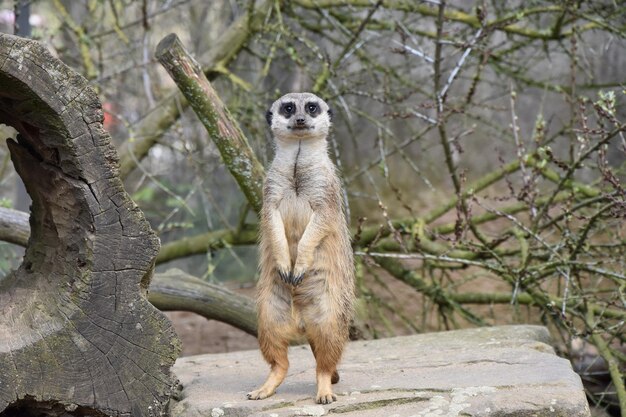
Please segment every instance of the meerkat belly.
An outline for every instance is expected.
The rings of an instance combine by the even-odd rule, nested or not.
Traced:
[[[295,261],[297,254],[297,245],[308,224],[313,212],[307,200],[293,194],[284,197],[279,206],[279,210],[285,227],[285,231],[290,250],[292,262]]]

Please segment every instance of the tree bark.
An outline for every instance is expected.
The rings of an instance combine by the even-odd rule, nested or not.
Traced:
[[[118,174],[118,157],[102,124],[103,114],[100,103],[85,79],[56,59],[39,42],[0,34],[0,122],[14,127],[19,133],[17,141],[8,140],[11,158],[32,199],[30,218],[31,232],[22,265],[0,282],[0,411],[6,415],[72,415],[151,416],[163,414],[173,386],[170,369],[181,348],[169,321],[145,298],[159,244],[143,215],[126,194]]]
[[[238,231],[227,229],[221,229],[183,238],[163,245],[156,260],[157,265],[188,256],[205,253],[210,250],[222,249],[226,245],[253,245],[257,243],[258,232],[256,228],[246,228]]]
[[[262,204],[262,187],[264,176],[264,171],[263,167],[254,154],[236,121],[231,115],[206,77],[198,63],[189,55],[176,35],[172,33],[163,39],[157,47],[156,57],[168,72],[196,113],[219,150],[225,164],[239,185],[251,205],[258,214]]]
[[[163,273],[156,274],[150,286],[149,301],[162,311],[190,311],[203,316],[208,319],[217,320],[231,325],[257,337],[257,329],[256,314],[253,301],[249,298],[232,292],[220,286],[210,284],[194,276],[188,274],[178,269],[171,269]]]

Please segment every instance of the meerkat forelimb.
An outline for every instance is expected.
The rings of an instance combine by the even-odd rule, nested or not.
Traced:
[[[258,327],[260,348],[271,369],[264,385],[248,394],[249,399],[261,399],[272,395],[285,378],[289,364],[287,354],[289,341],[299,333],[304,333],[310,344],[316,360],[317,402],[326,404],[335,400],[331,385],[339,380],[337,366],[348,338],[348,330],[354,296],[354,269],[348,228],[344,212],[340,181],[327,151],[327,138],[331,124],[331,114],[327,104],[321,98],[309,93],[290,93],[275,101],[266,115],[275,141],[276,153],[265,179],[260,232],[260,276],[257,286]]]

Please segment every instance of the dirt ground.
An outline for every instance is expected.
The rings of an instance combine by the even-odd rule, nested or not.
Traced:
[[[182,341],[183,347],[182,356],[187,356],[206,353],[218,353],[252,349],[256,349],[258,345],[256,338],[246,333],[227,324],[207,319],[194,313],[186,312],[167,312],[166,314],[172,322],[177,333]]]

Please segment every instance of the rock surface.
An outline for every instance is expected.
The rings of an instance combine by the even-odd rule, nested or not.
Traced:
[[[180,402],[172,404],[172,417],[263,416],[267,417],[341,415],[345,416],[426,417],[459,416],[574,417],[591,416],[580,379],[572,370],[569,361],[555,356],[547,329],[537,326],[503,326],[407,336],[371,341],[352,342],[348,345],[340,369],[341,381],[333,387],[339,399],[334,404],[322,406],[315,404],[315,361],[308,346],[292,346],[289,356],[291,365],[288,377],[271,398],[259,401],[246,400],[246,393],[261,384],[269,369],[258,350],[180,358],[174,366],[174,371],[183,386]]]

